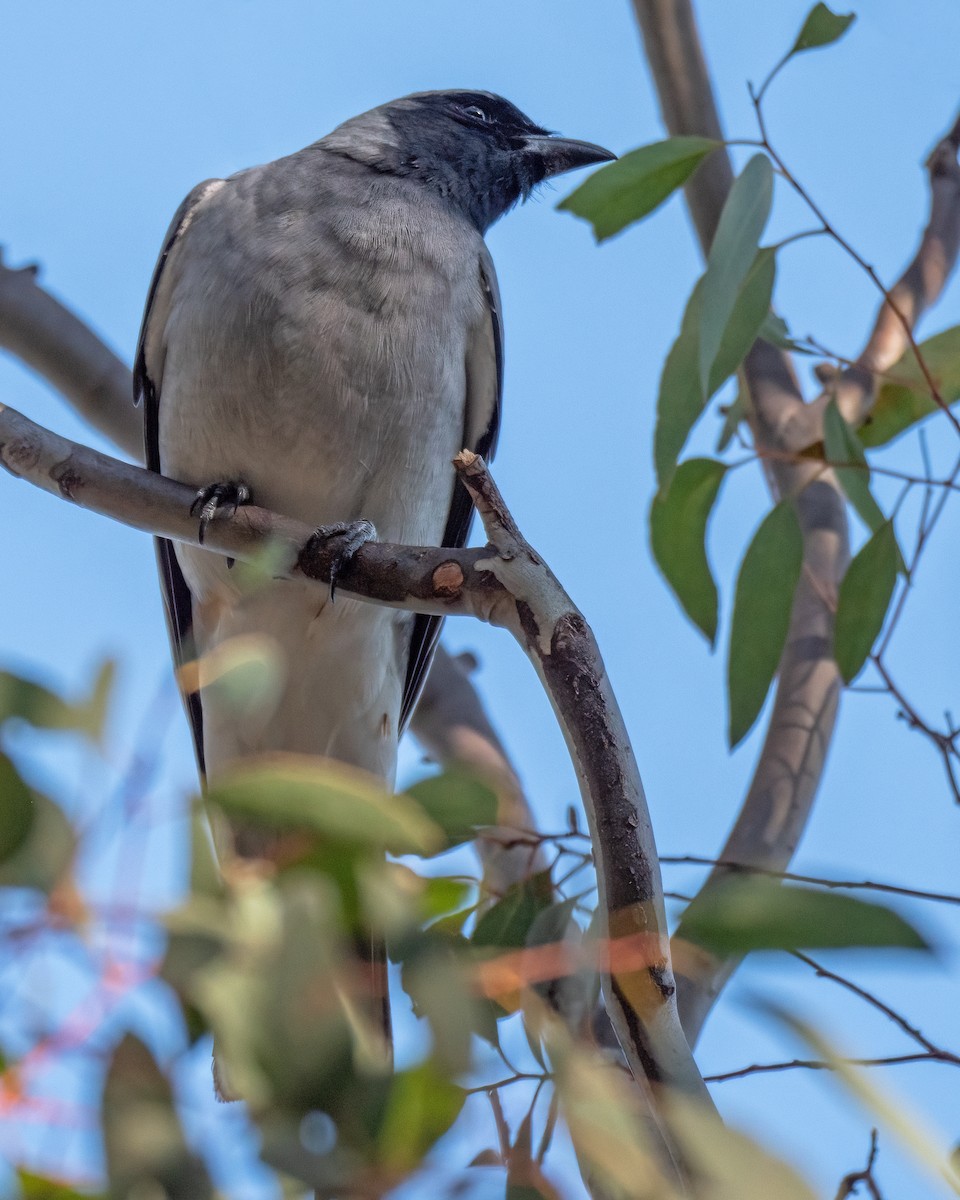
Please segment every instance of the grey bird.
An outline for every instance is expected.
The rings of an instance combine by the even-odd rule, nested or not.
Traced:
[[[472,508],[450,462],[464,446],[489,457],[497,441],[503,378],[503,337],[496,275],[483,236],[488,227],[546,178],[616,157],[599,146],[552,136],[503,98],[483,91],[435,91],[410,95],[357,116],[298,153],[194,188],[175,215],[150,286],[135,366],[135,396],[144,403],[146,460],[150,468],[197,487],[201,530],[219,509],[249,500],[342,537],[344,558],[373,533],[397,543],[460,546],[468,537]],[[253,591],[241,588],[226,559],[205,549],[159,541],[158,556],[175,658],[179,664],[241,634],[272,639],[284,677],[273,709],[243,716],[213,687],[185,696],[201,771],[214,778],[237,759],[271,750],[323,755],[366,769],[393,785],[399,736],[410,718],[435,647],[440,621],[324,593],[306,582],[276,581]]]

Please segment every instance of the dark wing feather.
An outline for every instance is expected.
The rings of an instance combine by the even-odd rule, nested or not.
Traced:
[[[494,454],[499,432],[503,386],[503,331],[498,283],[490,255],[484,251],[478,266],[490,316],[490,325],[478,331],[481,344],[468,350],[466,412],[463,445],[489,461]],[[443,622],[443,617],[418,614],[415,618],[411,635],[410,654],[400,713],[400,732],[406,728],[423,688]],[[450,511],[441,546],[462,548],[467,542],[474,513],[473,504],[464,486],[458,480],[454,487]],[[471,353],[481,359],[492,348],[494,369],[492,373],[470,362]]]
[[[190,193],[176,213],[169,229],[151,281],[137,347],[134,369],[134,402],[144,406],[144,451],[147,468],[160,474],[159,433],[159,409],[162,375],[162,349],[150,354],[152,338],[158,335],[162,346],[162,329],[154,331],[151,322],[157,318],[155,308],[160,295],[164,268],[197,210],[204,200],[222,185],[222,180],[210,180],[201,184]],[[192,658],[192,597],[181,570],[171,540],[156,537],[155,546],[169,634],[177,669]],[[186,693],[181,686],[181,693],[191,728],[198,765],[202,776],[204,770],[202,712],[199,693]]]

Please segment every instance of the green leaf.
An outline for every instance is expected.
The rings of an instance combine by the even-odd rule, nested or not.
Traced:
[[[870,491],[870,471],[860,441],[841,415],[835,399],[830,399],[824,414],[824,442],[827,461],[832,465],[847,497],[868,528],[874,532],[885,523],[886,518]],[[846,467],[836,464],[851,464]]]
[[[789,52],[787,58],[804,51],[829,45],[840,39],[855,20],[856,14],[835,14],[825,3],[817,3],[808,14],[793,46]]]
[[[395,854],[432,854],[444,845],[442,832],[415,801],[403,795],[392,795],[376,777],[336,762],[292,754],[273,754],[235,768],[210,788],[208,797],[230,816],[250,820],[271,828],[305,831],[354,845],[386,850]]]
[[[920,368],[912,349],[908,349],[902,358],[884,374],[871,414],[859,432],[861,443],[868,448],[886,444],[925,418],[941,410],[932,397],[929,386]],[[920,343],[919,349],[944,403],[951,405],[960,399],[960,326],[954,326]]]
[[[728,660],[729,740],[731,748],[735,747],[749,731],[758,716],[777,668],[788,630],[793,597],[801,571],[803,547],[802,536],[793,505],[788,501],[782,501],[774,507],[761,524],[745,554],[737,580]]]
[[[416,1168],[435,1143],[452,1125],[461,1111],[466,1098],[466,1091],[452,1083],[430,1060],[398,1073],[393,1078],[386,1110],[378,1135],[378,1159],[389,1169],[404,1173]]]
[[[213,1195],[213,1187],[203,1164],[188,1147],[173,1101],[171,1086],[142,1042],[128,1034],[120,1043],[111,1061],[104,1090],[103,1111],[104,1139],[111,1196],[162,1195],[172,1200],[202,1200]]]
[[[758,336],[773,345],[792,352],[811,355],[815,352],[809,347],[791,337],[786,321],[777,314],[771,311],[767,315],[760,328]]]
[[[846,895],[782,883],[766,877],[741,874],[726,877],[703,891],[684,912],[676,935],[723,957],[758,950],[809,948],[882,947],[928,948],[926,940],[902,917],[890,908]]]
[[[689,178],[705,157],[722,144],[711,139],[690,136],[672,138],[642,147],[595,171],[573,192],[558,204],[558,209],[568,211],[591,222],[598,242],[608,238],[652,212]]]
[[[734,400],[725,410],[721,407],[721,413],[724,417],[724,422],[717,442],[716,453],[723,453],[733,439],[739,427],[740,423],[746,419],[747,411],[747,398],[742,384]]]
[[[736,304],[738,293],[757,257],[759,240],[769,216],[773,197],[773,173],[770,161],[765,154],[756,154],[749,161],[740,176],[735,180],[725,203],[709,253],[700,309],[699,374],[703,399],[707,398],[714,364]],[[757,322],[757,329],[766,315],[766,308]]]
[[[75,850],[76,840],[71,824],[60,807],[45,796],[34,792],[32,796],[32,819],[26,836],[16,849],[0,862],[0,887],[14,887],[37,888],[47,893],[62,879],[70,864]]]
[[[18,1171],[16,1176],[22,1200],[106,1200],[106,1194],[101,1192],[93,1193],[86,1190],[82,1192],[75,1189],[71,1186],[27,1171]]]
[[[481,916],[476,925],[471,940],[474,946],[507,949],[523,947],[539,913],[551,905],[552,901],[549,872],[541,872],[511,888]]]
[[[412,798],[432,821],[443,830],[446,840],[441,849],[446,849],[475,839],[478,827],[496,825],[498,802],[496,792],[489,784],[464,771],[450,770],[423,780],[409,788],[404,794]]]
[[[687,438],[709,399],[732,373],[737,370],[756,337],[768,311],[775,279],[775,252],[770,247],[757,252],[752,266],[739,290],[711,371],[708,390],[704,396],[698,371],[699,334],[705,276],[698,281],[688,301],[678,336],[667,357],[659,388],[655,437],[655,459],[658,481],[661,489],[668,483]]]
[[[116,664],[109,660],[100,667],[89,695],[78,702],[69,703],[45,686],[5,671],[0,671],[0,722],[13,718],[22,720],[38,728],[79,732],[98,742],[102,739],[105,722],[116,671]]]
[[[0,862],[5,861],[23,845],[30,831],[34,816],[34,807],[32,793],[8,757],[0,751]]]
[[[834,637],[834,655],[843,679],[849,684],[861,670],[881,630],[892,597],[901,560],[892,522],[885,522],[862,547],[850,564],[839,588]]]
[[[705,539],[708,522],[726,472],[726,465],[713,459],[695,458],[680,464],[670,481],[668,489],[654,496],[650,514],[651,545],[656,562],[687,615],[713,645],[716,636],[718,613],[718,593],[706,553]]]

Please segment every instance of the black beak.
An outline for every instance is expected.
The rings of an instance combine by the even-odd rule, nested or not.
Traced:
[[[541,160],[544,170],[543,178],[553,177],[569,171],[590,165],[615,160],[617,156],[605,148],[587,142],[546,135],[529,135],[524,138],[523,146],[525,150],[533,153]]]

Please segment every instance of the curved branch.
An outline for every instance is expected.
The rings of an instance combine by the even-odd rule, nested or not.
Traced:
[[[128,367],[85,323],[36,282],[36,267],[12,269],[4,265],[0,254],[0,345],[47,379],[90,424],[132,458],[140,462],[143,454],[142,416],[133,406],[132,376]]]
[[[523,538],[480,457],[463,450],[454,463],[483,521],[490,544],[476,549],[429,548],[367,543],[337,577],[340,591],[361,599],[418,612],[471,615],[511,631],[541,677],[564,734],[579,781],[595,847],[599,891],[600,937],[614,939],[640,934],[660,948],[651,966],[610,967],[603,983],[609,1011],[632,1072],[638,1080],[671,1085],[711,1103],[679,1024],[658,860],[647,806],[635,758],[595,640],[584,619],[541,558]],[[194,489],[53,435],[13,410],[0,406],[0,463],[17,476],[88,509],[146,531],[196,545],[198,526],[190,511]],[[205,547],[234,558],[257,559],[269,547],[274,575],[329,583],[331,553],[304,524],[251,505],[206,528]]]

